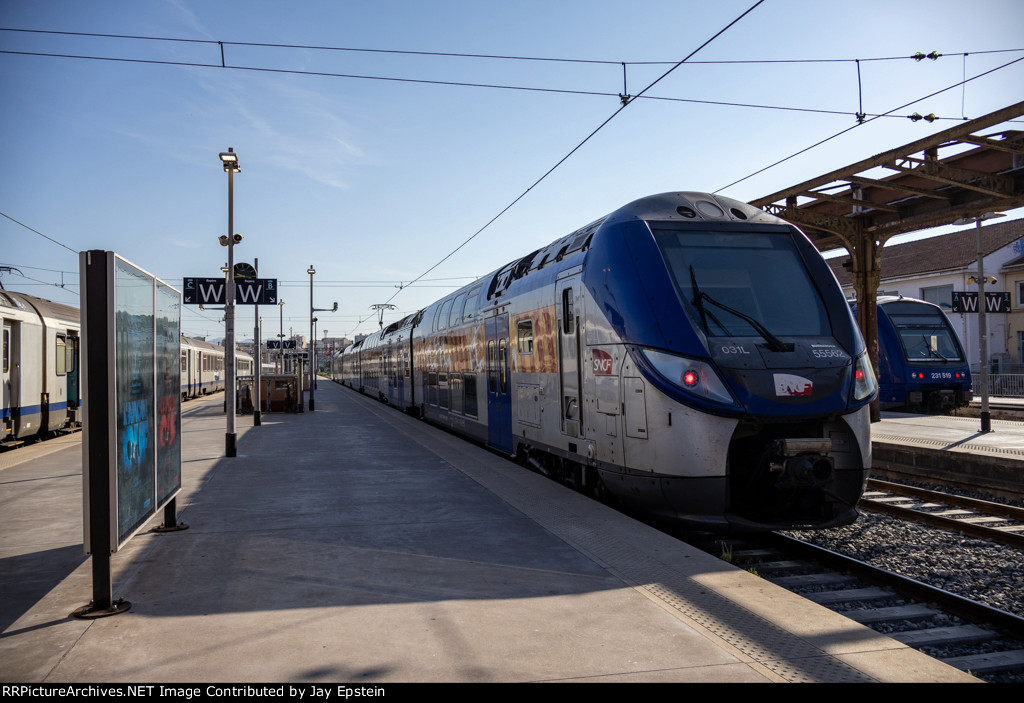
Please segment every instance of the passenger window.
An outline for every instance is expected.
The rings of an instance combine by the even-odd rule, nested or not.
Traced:
[[[450,299],[444,303],[440,311],[439,328],[440,329],[446,328],[448,325],[449,317],[453,301]]]
[[[519,322],[517,326],[517,349],[519,354],[532,354],[534,346],[533,327],[533,320],[525,320]]]
[[[66,362],[67,358],[66,353],[66,338],[61,335],[56,336],[55,353],[55,361],[56,375],[61,376],[66,375]]]
[[[487,356],[488,378],[488,384],[489,392],[493,394],[497,392],[497,373],[496,368],[495,345],[493,341],[487,342]]]
[[[4,329],[3,335],[2,368],[3,372],[9,372],[10,368],[9,359],[9,332]]]
[[[572,334],[574,331],[574,324],[575,320],[573,290],[571,287],[563,289],[563,330],[565,334]]]
[[[508,361],[507,340],[503,338],[499,340],[498,347],[498,360],[500,375],[500,386],[502,394],[508,394]]]
[[[468,322],[475,319],[479,306],[479,300],[478,296],[481,289],[482,288],[478,287],[470,291],[465,306],[463,316],[463,321]]]
[[[466,294],[464,293],[456,298],[451,310],[449,320],[449,327],[456,327],[460,325],[462,321],[463,310],[466,299]]]

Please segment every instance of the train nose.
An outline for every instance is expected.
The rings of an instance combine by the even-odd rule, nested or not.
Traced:
[[[813,486],[822,485],[832,480],[834,472],[834,460],[829,454],[831,450],[831,439],[780,439],[773,443],[773,457],[770,463],[770,470],[777,475],[779,481],[793,486]]]

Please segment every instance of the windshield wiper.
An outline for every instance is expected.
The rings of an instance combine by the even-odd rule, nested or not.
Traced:
[[[951,361],[936,350],[938,349],[933,349],[930,343],[929,339],[927,335],[922,335],[922,339],[924,343],[926,348],[930,354],[943,360],[943,361]]]
[[[712,315],[706,312],[703,303],[705,301],[747,322],[758,332],[767,343],[766,347],[775,352],[785,352],[793,350],[793,345],[782,342],[769,331],[761,323],[751,316],[730,307],[716,300],[705,292],[700,291],[692,264],[689,268],[694,297],[693,303],[700,313],[706,332],[708,332],[706,317],[710,316],[728,335],[728,330]]]

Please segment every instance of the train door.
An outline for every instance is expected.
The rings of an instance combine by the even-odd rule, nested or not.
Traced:
[[[65,350],[66,358],[65,364],[66,378],[67,403],[69,419],[73,421],[77,420],[74,411],[79,407],[80,395],[80,382],[79,361],[80,339],[70,334],[66,338],[66,346]]]
[[[16,328],[10,323],[5,321],[3,327],[2,350],[2,389],[0,393],[0,417],[3,421],[4,430],[0,440],[8,439],[8,435],[13,436],[18,406],[17,379]]]
[[[508,313],[486,319],[487,400],[488,418],[488,445],[510,454],[513,450],[512,441],[511,402],[509,369],[508,328]]]
[[[556,305],[558,313],[558,342],[561,413],[561,431],[570,437],[583,437],[580,395],[580,345],[579,322],[582,313],[580,296],[579,275],[557,280],[556,287]]]

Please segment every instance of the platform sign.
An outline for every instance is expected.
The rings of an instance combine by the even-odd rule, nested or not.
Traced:
[[[979,313],[978,292],[967,291],[963,292],[952,292],[952,311],[960,313]],[[1010,292],[985,292],[986,304],[985,313],[1007,313],[1011,311]]]
[[[83,459],[85,498],[85,549],[87,554],[114,553],[181,490],[180,409],[180,292],[111,252],[93,250],[80,254],[83,285],[83,368],[86,417]]]
[[[200,304],[205,305],[226,304],[226,282],[224,278],[211,278],[192,277],[183,279],[183,304]],[[277,279],[243,278],[235,278],[235,305],[277,305]]]
[[[184,304],[202,304],[207,305],[222,304],[226,303],[226,282],[224,277],[216,278],[206,278],[192,277],[183,279],[182,295]]]

